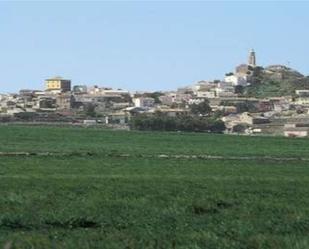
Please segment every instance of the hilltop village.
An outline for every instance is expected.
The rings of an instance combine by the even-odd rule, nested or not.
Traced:
[[[172,130],[194,130],[197,126],[201,127],[203,120],[207,120],[208,127],[199,129],[195,131],[220,132],[231,134],[261,134],[303,137],[309,136],[309,78],[294,70],[283,65],[272,65],[265,68],[257,65],[255,51],[250,50],[247,64],[242,64],[236,67],[234,72],[228,72],[222,80],[202,80],[174,91],[142,92],[131,92],[121,89],[113,89],[101,86],[73,85],[70,80],[56,77],[45,80],[45,90],[21,90],[15,94],[0,94],[0,123],[21,123],[25,122],[43,124],[65,123],[75,125],[92,125],[124,129],[134,128],[147,130],[147,128],[155,130],[161,129]],[[209,125],[210,120],[217,120]],[[192,122],[190,127],[185,123]],[[177,120],[177,124],[172,121]]]

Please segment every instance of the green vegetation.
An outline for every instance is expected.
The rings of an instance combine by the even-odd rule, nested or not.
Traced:
[[[245,100],[243,101],[222,101],[221,100],[220,105],[229,106],[235,106],[237,108],[237,112],[239,113],[246,112],[257,112],[257,108],[252,101]]]
[[[260,67],[253,68],[251,72],[253,76],[251,80],[252,84],[244,89],[244,95],[252,97],[259,97],[263,98],[267,97],[286,96],[295,96],[295,90],[304,89],[309,89],[309,77],[304,76],[298,72],[290,68],[282,66],[277,67],[275,66],[271,66],[264,69]]]
[[[161,103],[160,98],[160,96],[164,95],[163,93],[159,92],[153,92],[151,93],[136,94],[135,96],[138,97],[148,97],[153,98],[155,103],[158,104],[160,104]]]
[[[199,103],[200,104],[195,104],[195,103],[190,106],[190,112],[196,115],[209,115],[211,113],[212,109],[209,104],[209,101],[207,100],[205,100]]]
[[[161,114],[149,115],[145,114],[141,114],[132,118],[130,124],[131,129],[137,130],[150,131],[184,131],[207,132],[222,133],[226,128],[223,121],[212,118],[196,116],[188,115],[180,115],[175,117],[171,117],[167,115]]]
[[[294,248],[303,249],[308,248],[309,216],[309,158],[308,153],[309,139],[290,139],[279,137],[252,137],[191,133],[130,132],[95,129],[43,127],[0,126],[0,152],[33,152],[28,156],[2,154],[0,162],[0,248],[71,248],[241,248],[278,248],[282,249]],[[223,157],[217,159],[192,157],[194,155],[215,155]],[[54,154],[38,155],[34,152],[53,152]],[[176,157],[176,155],[192,155],[189,157]]]
[[[217,116],[218,113],[212,113],[211,108],[208,101],[206,100],[198,104],[191,104],[189,113],[179,113],[174,116],[171,116],[166,113],[159,111],[152,114],[145,113],[141,114],[137,114],[131,118],[130,124],[130,128],[134,130],[151,131],[174,131],[205,132],[222,133],[226,128],[223,121],[219,120]]]

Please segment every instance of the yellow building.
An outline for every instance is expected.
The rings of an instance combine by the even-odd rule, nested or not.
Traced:
[[[71,82],[70,80],[66,80],[60,77],[56,77],[54,78],[53,78],[45,80],[46,86],[46,90],[49,91],[54,91],[67,92],[71,90]]]

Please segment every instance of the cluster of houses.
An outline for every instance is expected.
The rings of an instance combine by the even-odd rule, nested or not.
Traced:
[[[190,112],[190,106],[206,100],[214,112],[224,121],[226,128],[226,133],[259,134],[270,134],[290,136],[309,136],[309,90],[301,89],[297,90],[294,96],[287,96],[263,99],[241,97],[237,91],[239,87],[244,87],[250,84],[251,76],[248,69],[256,66],[255,51],[250,51],[248,64],[243,64],[235,68],[235,72],[227,74],[223,80],[207,81],[203,80],[186,87],[180,88],[175,91],[155,92],[131,92],[120,89],[113,89],[106,87],[79,85],[71,86],[71,81],[60,77],[54,77],[45,81],[45,90],[21,90],[15,94],[0,94],[0,122],[18,121],[47,122],[66,122],[90,125],[97,124],[126,126],[132,116],[139,113],[152,114],[159,111],[173,117]]]

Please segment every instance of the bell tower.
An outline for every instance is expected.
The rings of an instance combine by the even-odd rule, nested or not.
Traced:
[[[249,53],[248,64],[249,65],[255,67],[256,65],[256,57],[255,52],[252,48]]]

